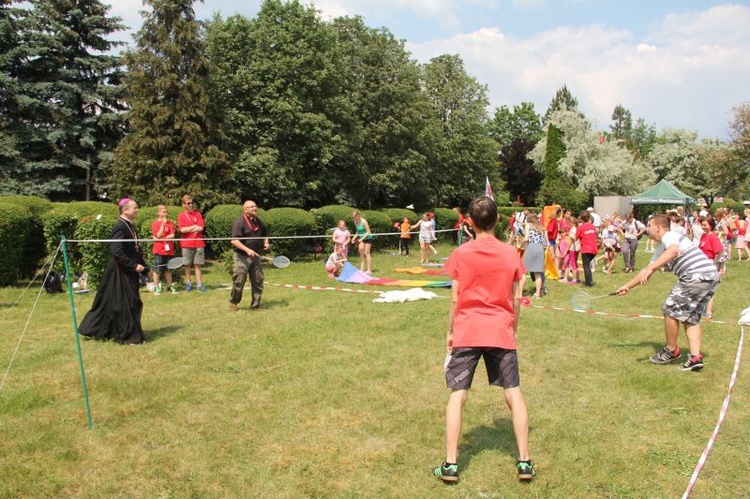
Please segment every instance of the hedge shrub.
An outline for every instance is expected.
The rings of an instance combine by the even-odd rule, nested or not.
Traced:
[[[453,229],[458,221],[459,215],[451,209],[447,208],[435,208],[433,211],[436,217],[436,230],[442,231],[443,230]],[[453,241],[455,236],[455,232],[439,232],[437,235],[439,241]]]
[[[315,219],[316,229],[316,234],[332,234],[332,229],[336,227],[339,220],[344,219],[351,233],[353,230],[352,214],[356,208],[344,205],[328,205],[320,208],[309,210]]]
[[[404,208],[385,208],[380,210],[381,211],[390,217],[393,223],[397,223],[400,225],[404,217],[408,218],[413,225],[415,223],[422,217],[412,210]]]
[[[204,215],[205,229],[205,237],[220,238],[232,237],[232,227],[237,218],[243,214],[242,205],[234,204],[225,204],[216,206]],[[224,241],[209,241],[208,244],[216,258],[223,258],[226,252],[232,249],[231,243],[228,239]],[[266,216],[267,212],[258,208],[257,215],[263,222],[267,224]]]
[[[53,208],[41,214],[46,247],[48,253],[54,251],[60,243],[60,235],[63,234],[66,238],[70,239],[74,238],[75,229],[79,221],[86,216],[95,215],[105,215],[119,217],[119,210],[116,205],[102,202],[86,201],[87,202],[53,203]],[[79,255],[76,248],[71,248],[73,255]]]
[[[24,256],[21,262],[19,272],[21,277],[32,278],[40,265],[40,263],[47,254],[42,220],[41,215],[52,208],[53,203],[43,198],[19,195],[13,195],[0,198],[4,202],[23,207],[29,210],[32,217],[24,232],[23,252]]]
[[[314,216],[310,212],[295,208],[274,208],[265,212],[263,216],[258,216],[267,225],[270,234],[273,238],[289,236],[309,236],[315,234],[316,224]],[[284,255],[292,258],[305,253],[312,244],[312,238],[298,238],[293,239],[271,239],[270,243],[273,252],[278,255]]]
[[[373,234],[394,233],[393,222],[389,216],[383,212],[377,211],[364,210],[359,212],[368,223],[370,230]],[[373,249],[379,249],[392,247],[396,247],[398,243],[398,236],[394,235],[392,236],[375,236],[373,242]],[[356,233],[356,230],[351,230],[353,235]]]
[[[0,269],[0,287],[14,284],[19,277],[24,259],[24,250],[25,240],[28,234],[28,228],[33,224],[34,216],[29,208],[10,202],[0,201],[0,253],[3,259]]]
[[[78,243],[77,248],[77,255],[75,259],[70,261],[71,272],[80,271],[87,273],[89,286],[96,287],[103,275],[110,258],[110,243]],[[74,239],[109,239],[112,234],[112,228],[120,215],[105,214],[100,217],[92,215],[85,216],[77,223],[74,234]]]

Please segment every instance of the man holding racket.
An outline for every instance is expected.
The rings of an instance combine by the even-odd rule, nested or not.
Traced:
[[[432,470],[433,474],[446,483],[458,482],[457,454],[461,432],[462,413],[479,359],[484,358],[489,384],[503,388],[504,398],[510,410],[518,453],[516,465],[518,478],[523,481],[532,480],[534,470],[529,453],[529,420],[527,408],[520,387],[516,338],[519,319],[522,282],[526,272],[516,247],[501,242],[494,237],[494,228],[499,218],[496,205],[489,196],[474,199],[469,205],[467,217],[476,234],[476,239],[457,248],[451,255],[445,265],[445,270],[452,276],[452,298],[446,342],[447,354],[444,369],[447,386],[451,390],[446,411],[446,461]]]
[[[250,309],[256,309],[260,307],[264,278],[261,263],[261,252],[269,250],[268,230],[264,223],[257,217],[257,204],[251,200],[246,200],[243,205],[243,215],[233,223],[231,244],[234,248],[233,259],[234,264],[232,289],[230,297],[229,309],[236,312],[242,298],[244,286],[249,272],[251,284],[252,299]]]
[[[668,217],[660,214],[652,217],[648,223],[648,236],[660,244],[649,264],[630,281],[617,290],[618,295],[625,295],[634,287],[640,284],[646,284],[653,273],[661,267],[668,266],[679,278],[663,305],[666,344],[663,349],[650,357],[651,363],[664,364],[680,360],[682,354],[677,344],[680,322],[684,325],[689,348],[689,355],[686,360],[679,368],[684,371],[700,371],[704,366],[701,351],[702,330],[699,322],[715,292],[719,279],[719,274],[714,263],[686,236],[670,230],[670,221]]]

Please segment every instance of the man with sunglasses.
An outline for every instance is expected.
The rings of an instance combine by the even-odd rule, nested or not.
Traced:
[[[191,292],[193,288],[191,280],[191,266],[195,269],[196,289],[206,293],[206,289],[202,282],[202,274],[201,269],[205,262],[205,242],[203,238],[203,234],[205,225],[203,218],[200,212],[194,210],[193,198],[187,194],[182,197],[183,212],[178,217],[178,229],[181,234],[180,245],[185,266],[186,288],[186,292]]]

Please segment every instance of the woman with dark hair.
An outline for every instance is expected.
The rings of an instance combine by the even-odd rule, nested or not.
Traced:
[[[725,271],[725,260],[724,246],[715,231],[716,225],[716,221],[710,216],[701,218],[701,226],[703,233],[698,246],[707,257],[715,262],[720,275],[723,275]],[[713,296],[706,307],[706,313],[703,315],[707,318],[711,318],[713,314]]]

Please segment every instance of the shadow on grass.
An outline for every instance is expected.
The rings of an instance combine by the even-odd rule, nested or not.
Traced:
[[[469,468],[471,462],[474,457],[486,450],[501,449],[511,457],[512,457],[514,462],[517,457],[517,448],[511,418],[495,418],[493,426],[484,425],[475,427],[469,431],[462,435],[459,453],[459,469],[465,469]]]
[[[143,332],[146,338],[146,342],[152,342],[164,337],[168,336],[182,329],[181,327],[173,326],[166,326],[154,329],[150,329]]]

